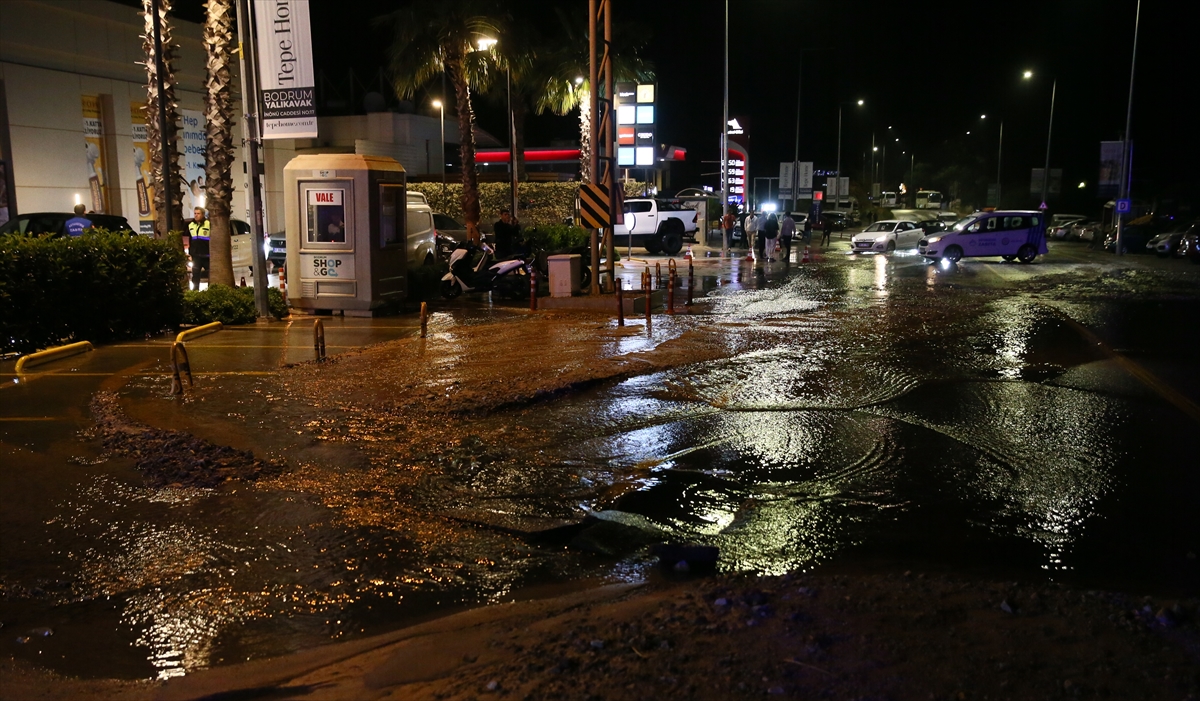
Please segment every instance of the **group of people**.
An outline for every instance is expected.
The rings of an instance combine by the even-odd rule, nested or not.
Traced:
[[[777,243],[784,260],[790,260],[792,240],[802,234],[805,243],[810,243],[812,236],[812,225],[810,217],[805,217],[802,230],[798,232],[797,225],[790,213],[784,213],[781,217],[773,212],[767,213],[749,212],[742,220],[743,235],[741,242],[743,248],[754,250],[761,261],[773,262]],[[728,214],[722,225],[731,233],[736,220],[733,214]],[[826,226],[823,230],[822,244],[828,243],[830,238],[829,230]]]

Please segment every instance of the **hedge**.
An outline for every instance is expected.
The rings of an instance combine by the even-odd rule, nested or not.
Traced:
[[[0,353],[25,352],[81,340],[104,342],[158,333],[177,326],[182,316],[185,256],[172,241],[92,229],[77,237],[60,237],[13,235],[0,236]]]
[[[234,287],[222,285],[211,285],[204,291],[186,291],[184,295],[183,324],[203,324],[219,321],[226,325],[233,325],[254,323],[257,318],[253,287]],[[268,288],[268,301],[271,317],[282,318],[288,315],[288,310],[281,292],[276,288]]]
[[[575,202],[580,183],[576,181],[564,182],[523,182],[518,185],[519,218],[523,227],[559,224],[574,216]],[[414,182],[410,182],[407,187],[412,191],[424,193],[434,211],[444,213],[462,222],[461,197],[461,183]],[[487,182],[479,184],[481,212],[481,223],[490,231],[490,226],[498,217],[499,209],[511,206],[510,183]],[[625,183],[625,198],[640,197],[646,184],[632,181]]]

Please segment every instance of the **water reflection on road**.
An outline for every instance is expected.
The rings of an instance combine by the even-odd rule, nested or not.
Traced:
[[[713,327],[700,362],[614,381],[528,406],[454,418],[453,426],[411,426],[411,418],[366,413],[337,398],[305,404],[274,378],[245,377],[185,408],[164,399],[164,376],[135,372],[123,388],[160,421],[287,460],[291,469],[278,477],[218,490],[142,487],[127,460],[100,460],[95,446],[52,444],[48,452],[0,441],[6,464],[20,462],[28,471],[7,474],[3,488],[22,502],[6,512],[2,617],[9,630],[53,623],[58,634],[36,645],[8,641],[8,653],[77,674],[168,677],[209,665],[276,654],[341,638],[378,632],[454,606],[502,600],[523,586],[589,576],[642,577],[641,543],[662,538],[719,545],[724,570],[776,573],[858,556],[966,567],[998,575],[1067,577],[1089,582],[1187,587],[1198,580],[1182,558],[1199,544],[1192,514],[1200,487],[1179,444],[1152,436],[1184,427],[1188,419],[1115,368],[1107,351],[1064,322],[1064,314],[1113,329],[1115,346],[1137,345],[1170,360],[1195,343],[1200,317],[1183,303],[1152,315],[1126,301],[1047,300],[1017,291],[955,285],[963,280],[1003,279],[984,266],[927,267],[911,256],[878,255],[755,272],[750,267],[706,273],[707,313],[603,326],[614,334],[605,353],[624,356],[687,340],[699,327]],[[430,399],[453,388],[455,368],[471,356],[452,350],[468,338],[465,327],[490,321],[501,335],[504,312],[467,307],[435,316]],[[623,528],[591,536],[588,549],[535,535],[578,521],[587,512]],[[575,332],[564,326],[545,341],[570,354]],[[431,431],[429,449],[403,443],[398,433]],[[1188,369],[1165,359],[1154,367],[1170,383]]]

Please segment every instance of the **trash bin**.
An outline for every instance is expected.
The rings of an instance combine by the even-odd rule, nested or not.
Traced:
[[[549,286],[551,297],[570,297],[580,292],[582,257],[577,254],[561,254],[548,257]]]

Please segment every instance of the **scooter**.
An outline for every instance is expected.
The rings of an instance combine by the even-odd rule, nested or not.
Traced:
[[[479,246],[469,240],[458,245],[450,256],[449,271],[441,280],[440,293],[445,299],[453,299],[465,292],[486,292],[495,291],[511,298],[520,298],[529,292],[528,273],[525,260],[519,257],[493,263],[494,249],[484,241]],[[481,254],[472,265],[476,253]]]

